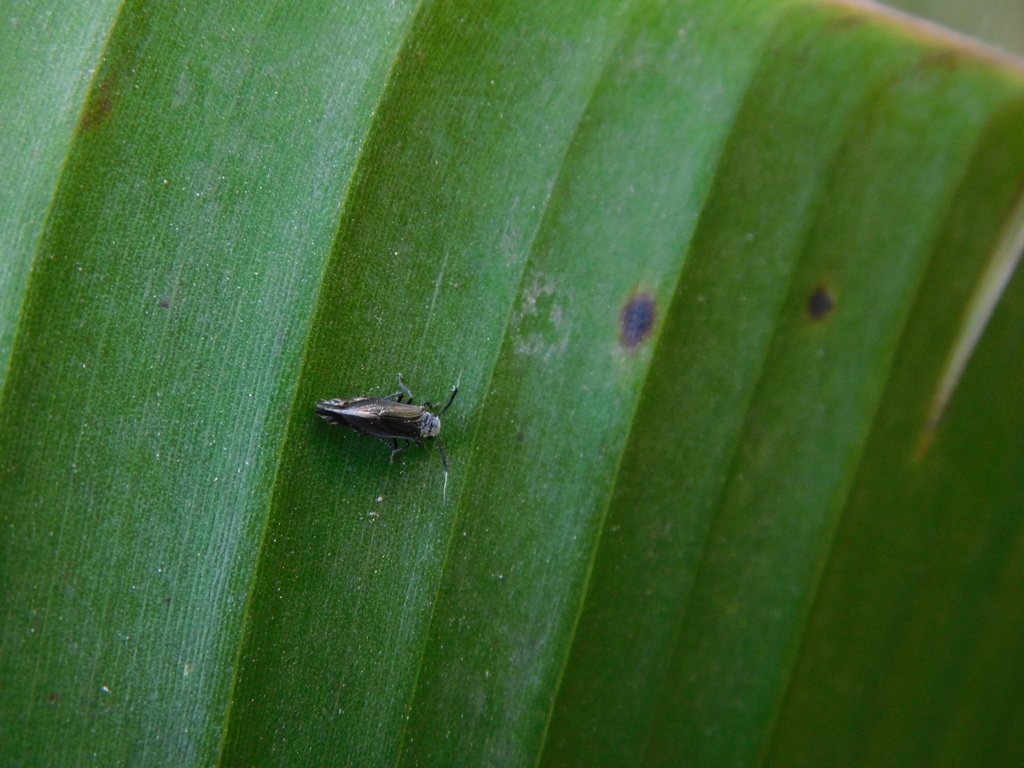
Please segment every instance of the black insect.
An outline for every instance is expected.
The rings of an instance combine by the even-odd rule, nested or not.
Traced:
[[[445,405],[437,414],[430,412],[431,405],[428,401],[418,405],[413,404],[414,396],[404,384],[400,373],[398,379],[400,391],[382,398],[362,397],[327,400],[317,403],[317,414],[326,421],[378,439],[391,449],[391,459],[414,443],[423,447],[423,440],[435,438],[445,471],[445,495],[448,476],[448,463],[446,454],[437,436],[441,428],[440,416],[444,414],[452,404],[459,390],[457,383]],[[403,394],[408,400],[403,403]]]

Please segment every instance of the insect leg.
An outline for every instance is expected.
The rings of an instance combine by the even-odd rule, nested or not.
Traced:
[[[392,446],[391,461],[393,462],[395,455],[407,449],[412,443],[408,440],[404,440],[404,444],[400,448],[398,439],[393,439],[391,442]],[[385,444],[389,441],[384,440]]]
[[[409,389],[405,386],[402,380],[402,376],[399,372],[398,379],[399,385],[401,390],[408,396],[410,404],[413,400],[413,396]]]
[[[390,449],[393,447],[392,444],[393,441],[376,435],[372,435],[383,443]]]

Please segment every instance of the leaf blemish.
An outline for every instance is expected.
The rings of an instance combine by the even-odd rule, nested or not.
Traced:
[[[114,109],[114,100],[110,83],[102,81],[90,95],[88,104],[80,118],[80,130],[87,131],[98,126]]]
[[[636,293],[629,300],[622,309],[620,316],[620,344],[629,349],[634,348],[643,342],[649,335],[654,326],[656,318],[656,305],[653,297],[646,293]]]
[[[819,286],[811,295],[807,304],[807,309],[808,315],[812,320],[819,321],[825,319],[831,312],[834,307],[834,298],[827,288],[823,286]]]
[[[510,321],[515,333],[514,347],[516,354],[533,356],[549,360],[552,356],[562,354],[568,346],[569,340],[568,328],[565,323],[565,311],[556,291],[556,284],[542,273],[534,272],[530,283],[525,283],[516,311]]]

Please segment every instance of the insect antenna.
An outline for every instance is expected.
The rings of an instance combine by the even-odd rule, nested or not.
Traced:
[[[443,415],[448,409],[452,404],[459,390],[459,386],[461,381],[461,372],[455,386],[450,396],[448,401],[438,414],[438,416]]]
[[[443,501],[446,502],[446,493],[447,489],[449,472],[447,456],[439,439],[435,438],[440,455],[442,460],[444,471]]]

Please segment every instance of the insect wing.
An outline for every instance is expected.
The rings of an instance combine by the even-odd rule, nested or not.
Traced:
[[[374,435],[389,438],[407,439],[418,442],[422,436],[422,421],[425,409],[421,406],[384,401],[387,406],[380,410],[377,419]]]
[[[317,414],[331,423],[346,427],[362,434],[389,439],[397,438],[418,441],[421,435],[419,422],[424,412],[424,407],[375,398],[360,398],[356,399],[337,399],[318,403]]]

